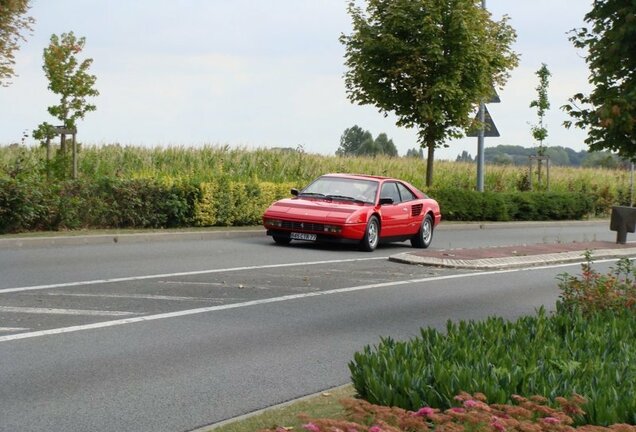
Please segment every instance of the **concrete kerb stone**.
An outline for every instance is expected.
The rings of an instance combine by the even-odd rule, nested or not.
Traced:
[[[87,245],[157,241],[190,240],[206,240],[228,238],[250,237],[254,236],[265,235],[265,230],[261,227],[249,227],[239,230],[235,229],[202,231],[191,231],[123,233],[84,235],[67,235],[36,237],[22,237],[0,238],[0,249],[30,247],[47,247],[69,245],[73,246],[80,245]]]
[[[442,267],[468,269],[480,269],[489,270],[515,268],[533,266],[538,266],[557,263],[577,262],[584,260],[584,251],[572,251],[568,252],[563,252],[546,254],[493,258],[460,260],[456,259],[420,256],[409,253],[402,253],[388,257],[390,261],[415,265],[424,265]],[[593,251],[593,260],[611,258],[618,258],[636,256],[636,248],[625,248],[623,249],[598,249]]]
[[[184,240],[203,240],[236,237],[251,237],[265,234],[264,228],[260,226],[253,226],[238,229],[234,228],[194,231],[180,231],[160,232],[154,231],[134,233],[123,233],[91,234],[85,235],[73,233],[68,235],[64,234],[38,237],[21,236],[13,236],[9,238],[0,238],[0,249],[7,248],[33,247],[67,245],[78,245],[124,243],[183,239]],[[475,230],[502,228],[543,227],[565,225],[570,226],[574,224],[581,226],[596,224],[603,221],[553,221],[519,222],[447,222],[440,225],[435,229],[442,230],[452,230],[456,229]]]

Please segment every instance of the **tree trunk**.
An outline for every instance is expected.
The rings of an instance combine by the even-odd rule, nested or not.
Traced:
[[[433,167],[434,157],[435,143],[428,143],[427,167],[426,178],[426,186],[431,187],[433,183]]]

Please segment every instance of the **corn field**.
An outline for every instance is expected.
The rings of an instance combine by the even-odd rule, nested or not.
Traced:
[[[168,183],[184,181],[204,182],[224,178],[234,181],[259,181],[277,183],[293,183],[301,187],[317,176],[331,172],[346,172],[388,176],[403,179],[425,191],[426,161],[414,158],[364,157],[343,157],[309,154],[301,151],[264,149],[252,150],[222,146],[149,148],[115,145],[81,146],[78,165],[79,176],[86,179],[95,178],[159,179]],[[550,190],[557,192],[591,192],[607,196],[608,201],[629,198],[630,182],[630,172],[625,170],[616,170],[551,166],[550,171]],[[44,181],[46,170],[46,154],[43,148],[12,145],[0,147],[0,178],[17,177],[27,177],[35,180],[40,176]],[[474,189],[476,182],[476,166],[471,163],[444,161],[435,162],[434,188],[445,188]],[[508,192],[523,190],[527,185],[528,168],[508,165],[485,165],[485,191]],[[535,174],[533,182],[536,188],[538,183]]]

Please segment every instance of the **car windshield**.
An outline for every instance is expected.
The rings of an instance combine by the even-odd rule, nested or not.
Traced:
[[[317,179],[303,190],[300,194],[301,197],[314,197],[331,199],[336,200],[342,200],[361,201],[359,202],[375,204],[378,186],[378,181],[369,180],[335,177],[324,176]]]

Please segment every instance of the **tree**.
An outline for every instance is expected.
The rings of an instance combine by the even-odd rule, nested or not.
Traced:
[[[373,141],[372,135],[369,131],[365,131],[357,125],[355,125],[350,128],[345,129],[340,139],[340,145],[335,154],[339,156],[349,156],[356,155],[360,147],[368,140]]]
[[[570,98],[570,103],[562,107],[573,119],[563,123],[568,128],[574,125],[580,128],[587,128],[588,135],[585,141],[591,151],[607,150],[616,152],[623,158],[636,161],[636,19],[633,0],[594,0],[591,11],[585,15],[585,21],[592,27],[572,30],[570,40],[576,48],[587,50],[586,61],[590,70],[589,81],[593,88],[590,94],[579,93]]]
[[[410,157],[422,159],[424,158],[423,151],[421,147],[419,148],[413,148],[408,150],[406,154],[406,157]]]
[[[346,128],[340,139],[340,145],[336,153],[337,156],[374,156],[380,154],[385,154],[389,156],[397,156],[398,152],[396,147],[392,140],[384,133],[379,134],[375,140],[370,132],[364,130],[355,124],[352,128]]]
[[[450,138],[460,137],[471,122],[471,113],[476,104],[490,96],[493,85],[502,87],[508,77],[508,70],[517,65],[518,57],[510,48],[517,36],[505,18],[498,22],[491,20],[489,13],[479,7],[475,0],[368,0],[366,13],[352,1],[348,4],[348,12],[352,18],[353,32],[340,38],[346,49],[345,58],[345,82],[348,98],[354,103],[375,105],[382,114],[394,113],[397,118],[397,126],[417,127],[420,146],[428,148],[426,184],[432,186],[434,150]]]
[[[97,76],[87,73],[93,61],[89,58],[79,62],[77,55],[83,51],[85,44],[85,37],[78,38],[71,32],[60,35],[52,35],[49,46],[44,49],[44,62],[43,69],[49,82],[48,89],[60,96],[60,104],[48,107],[48,112],[60,121],[65,129],[76,130],[78,120],[83,119],[87,112],[96,111],[96,106],[87,102],[86,98],[99,96],[99,92],[94,87]],[[53,127],[44,121],[34,132],[33,136],[37,139],[45,139],[53,133]],[[64,137],[61,142],[61,157],[65,158],[67,152]],[[76,156],[74,148],[73,157],[75,161]]]
[[[539,142],[539,155],[543,156],[544,152],[543,142],[548,137],[548,132],[544,120],[546,112],[550,107],[550,105],[547,94],[549,83],[549,78],[551,74],[544,62],[541,68],[535,73],[539,78],[539,84],[536,89],[538,95],[536,100],[533,100],[530,104],[530,108],[537,108],[538,123],[534,125],[531,125],[531,132],[534,139]]]
[[[539,145],[537,153],[539,157],[537,160],[537,172],[539,185],[542,181],[542,167],[543,161],[542,157],[545,156],[545,148],[543,145],[543,141],[548,137],[548,132],[544,120],[546,112],[550,107],[550,105],[547,94],[549,83],[549,78],[551,75],[545,63],[542,63],[541,68],[535,73],[539,79],[539,84],[536,88],[538,98],[530,103],[530,108],[537,108],[538,123],[531,126],[531,132],[534,139],[539,142]],[[532,171],[532,164],[530,167],[530,176]]]
[[[14,68],[15,62],[14,53],[18,50],[20,41],[26,41],[24,33],[32,30],[33,18],[25,15],[30,7],[30,0],[0,0],[0,86],[7,86],[11,83],[8,80],[15,76]]]
[[[395,145],[391,139],[389,139],[386,133],[381,133],[376,137],[375,142],[376,146],[380,149],[380,153],[392,157],[397,157],[398,153],[397,149]]]
[[[470,163],[474,162],[474,161],[471,155],[465,150],[463,151],[462,151],[461,155],[458,155],[456,159],[456,162],[470,162]]]

